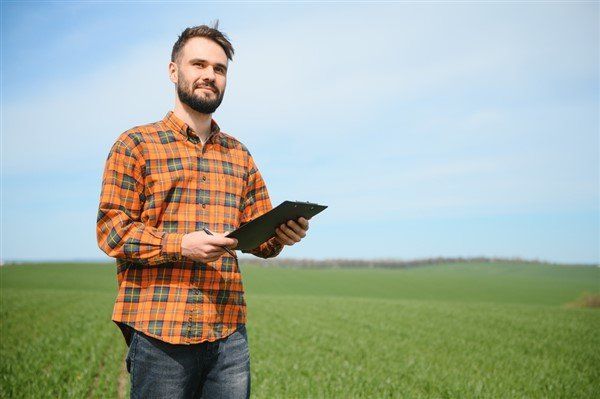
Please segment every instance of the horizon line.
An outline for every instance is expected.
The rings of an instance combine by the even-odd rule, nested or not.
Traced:
[[[336,263],[345,262],[357,264],[368,264],[379,263],[391,265],[392,264],[415,264],[437,263],[446,262],[450,263],[459,262],[494,262],[529,263],[572,266],[585,266],[600,267],[600,262],[556,262],[537,258],[505,257],[471,256],[467,257],[461,256],[447,257],[443,256],[415,258],[411,259],[393,258],[316,258],[278,257],[265,259],[251,256],[241,256],[237,259],[242,262],[274,263],[278,262],[285,263],[302,263],[306,264],[327,263]],[[107,258],[81,258],[59,259],[0,259],[0,266],[19,264],[52,263],[77,263],[81,262],[90,263],[111,263],[116,261],[116,258],[105,257]]]

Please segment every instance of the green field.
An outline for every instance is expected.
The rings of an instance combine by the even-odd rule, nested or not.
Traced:
[[[242,271],[247,294],[253,398],[387,398],[600,398],[600,309],[565,307],[566,303],[576,300],[583,292],[600,293],[600,268],[525,264],[491,264],[450,264],[398,270],[374,269],[283,269],[275,267],[242,266]],[[1,397],[48,398],[115,398],[128,396],[128,375],[124,369],[125,342],[110,318],[116,291],[115,265],[111,264],[43,264],[1,267]]]

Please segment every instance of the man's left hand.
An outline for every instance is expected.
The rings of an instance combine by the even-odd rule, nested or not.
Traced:
[[[298,242],[307,235],[306,234],[309,227],[309,223],[307,219],[300,217],[297,221],[293,220],[290,220],[276,228],[276,239],[282,244],[291,246]]]

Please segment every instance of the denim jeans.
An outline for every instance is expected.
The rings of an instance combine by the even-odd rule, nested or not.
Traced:
[[[246,329],[244,324],[233,333],[220,340],[189,345],[179,345],[169,344],[134,330],[126,360],[131,382],[131,398],[200,398],[211,399],[216,398],[247,399],[250,395],[250,361]]]

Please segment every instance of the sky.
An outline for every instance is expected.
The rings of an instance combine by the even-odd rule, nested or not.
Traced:
[[[104,163],[116,136],[134,126],[157,121],[173,108],[175,92],[166,72],[172,46],[183,28],[219,20],[219,27],[231,40],[235,50],[223,103],[213,116],[223,130],[248,146],[265,180],[274,206],[288,199],[329,205],[325,211],[312,219],[307,237],[279,255],[286,258],[419,259],[433,257],[516,257],[563,263],[600,263],[599,62],[599,7],[597,2],[492,2],[303,3],[17,2],[2,2],[2,113],[1,117],[2,165],[1,259],[6,260],[109,260],[97,245],[95,227]]]

